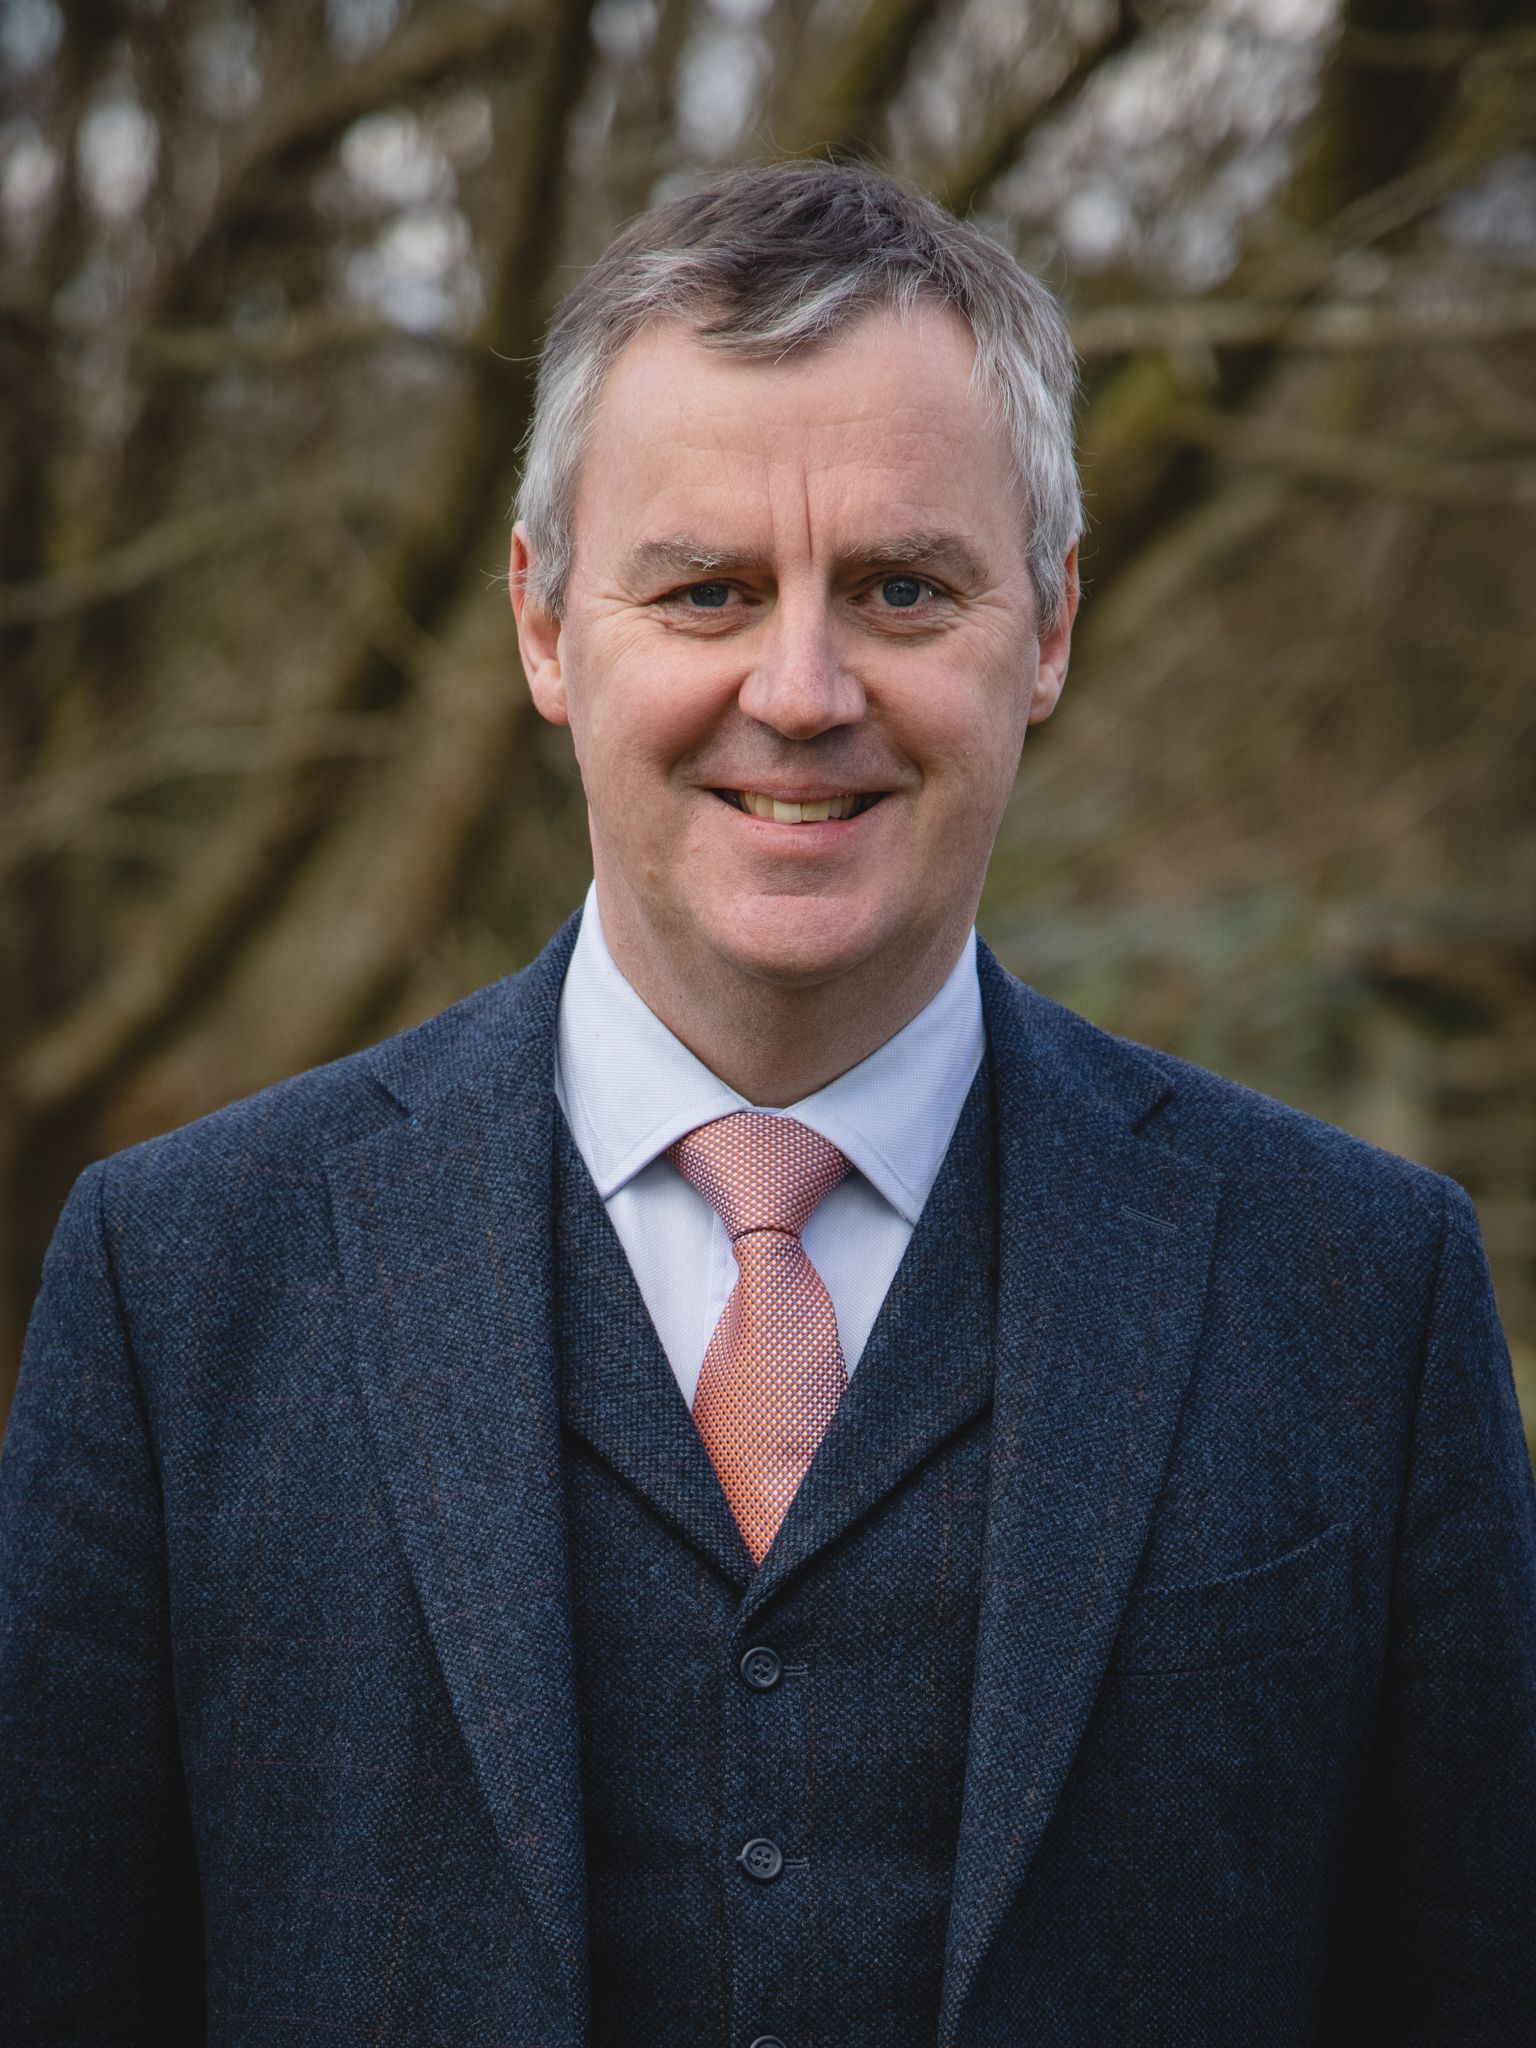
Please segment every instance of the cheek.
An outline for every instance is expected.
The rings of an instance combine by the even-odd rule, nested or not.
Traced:
[[[707,737],[728,693],[714,672],[722,665],[699,659],[703,650],[661,639],[654,633],[627,629],[574,646],[570,660],[568,694],[574,743],[585,774],[620,782],[668,768]]]
[[[922,691],[909,694],[901,724],[901,742],[914,759],[926,764],[932,778],[946,783],[954,807],[1000,807],[1011,789],[1025,734],[1029,692],[1027,680],[1013,674],[1001,679],[996,673],[961,672],[930,677]]]

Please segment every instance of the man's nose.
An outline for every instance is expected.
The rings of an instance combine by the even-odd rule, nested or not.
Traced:
[[[810,739],[824,731],[858,722],[865,710],[865,693],[861,682],[849,666],[827,606],[816,601],[781,602],[758,647],[759,658],[737,694],[740,708],[748,716],[791,739]]]

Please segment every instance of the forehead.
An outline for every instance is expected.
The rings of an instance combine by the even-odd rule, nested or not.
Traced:
[[[765,523],[777,536],[858,540],[864,530],[968,526],[980,536],[994,523],[1017,524],[1011,450],[989,390],[975,375],[975,345],[967,324],[943,306],[921,302],[907,314],[874,310],[827,343],[778,361],[745,358],[706,344],[681,322],[656,323],[634,338],[618,356],[600,393],[576,495],[574,527],[578,553],[607,542],[631,545],[643,530],[700,532],[762,544]]]

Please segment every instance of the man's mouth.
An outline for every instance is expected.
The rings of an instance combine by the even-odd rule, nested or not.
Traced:
[[[721,800],[750,815],[781,824],[820,823],[854,817],[881,801],[886,791],[847,792],[833,796],[790,800],[750,790],[718,788],[713,793]]]

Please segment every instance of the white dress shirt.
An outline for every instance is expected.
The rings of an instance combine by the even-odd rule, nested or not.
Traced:
[[[670,1143],[702,1123],[754,1106],[705,1067],[652,1012],[617,968],[604,940],[594,887],[589,891],[559,1005],[555,1088],[560,1107],[617,1234],[689,1408],[708,1345],[738,1274],[734,1254],[720,1217],[663,1155]],[[829,1293],[849,1374],[854,1371],[938,1171],[983,1054],[985,1041],[973,930],[944,985],[921,1012],[868,1058],[780,1114],[796,1118],[838,1146],[855,1170],[817,1206],[801,1240]]]

